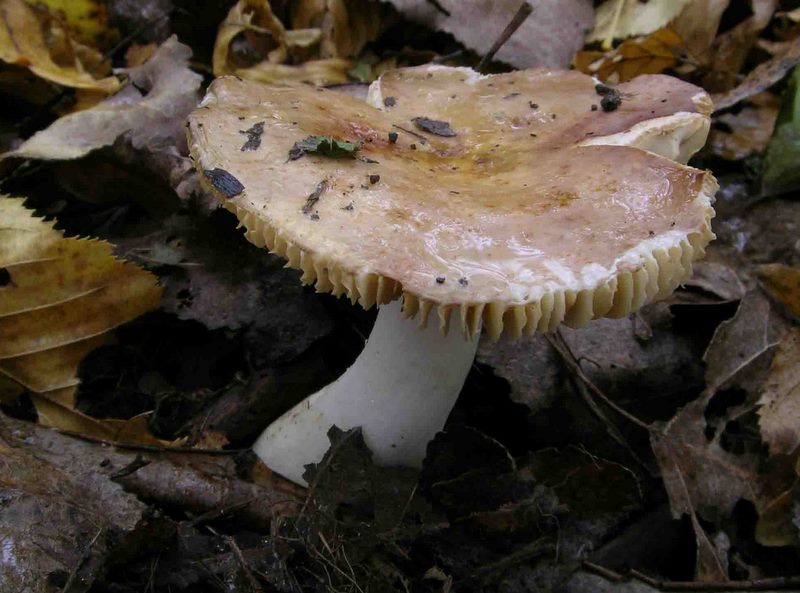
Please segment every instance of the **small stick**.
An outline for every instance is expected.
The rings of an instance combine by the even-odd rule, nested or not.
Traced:
[[[107,446],[122,449],[167,453],[177,453],[200,454],[223,456],[230,456],[251,450],[249,449],[215,449],[186,447],[165,445],[148,445],[144,444],[120,442],[84,434],[72,431],[59,429],[52,429],[57,432],[82,440]]]
[[[62,589],[62,593],[69,593],[80,569],[90,556],[91,555],[91,551],[95,543],[105,529],[101,527],[92,539],[87,545],[83,555],[79,561],[70,573],[67,581]]]
[[[528,1],[524,1],[515,15],[495,42],[488,52],[483,56],[476,69],[479,73],[483,73],[485,69],[499,50],[530,15],[533,11],[533,7]]]

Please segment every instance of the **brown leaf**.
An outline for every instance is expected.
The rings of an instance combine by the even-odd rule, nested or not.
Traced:
[[[714,120],[717,125],[713,126],[710,132],[708,143],[709,148],[713,154],[728,160],[740,160],[757,153],[762,153],[766,148],[772,135],[778,112],[778,103],[773,95],[769,95],[759,106],[747,106],[737,113],[727,113],[717,116]],[[718,124],[724,124],[723,128]]]
[[[587,0],[561,0],[554,2],[543,0],[530,0],[534,12],[501,48],[495,58],[519,68],[541,67],[562,68],[569,65],[576,51],[583,46],[585,31],[592,27],[594,20],[592,2]],[[464,45],[480,54],[485,54],[510,21],[522,3],[518,0],[479,0],[471,2],[456,0],[440,0],[435,4],[426,0],[388,0],[405,18],[451,34]]]
[[[581,51],[576,54],[573,65],[578,70],[596,76],[604,81],[616,83],[628,81],[642,74],[656,74],[676,65],[684,44],[683,39],[669,27],[658,30],[646,37],[627,40],[614,50],[606,53],[597,51]]]
[[[108,94],[118,91],[120,84],[116,77],[97,78],[92,74],[93,70],[103,60],[99,53],[70,39],[67,32],[56,27],[57,20],[50,18],[41,23],[35,9],[28,3],[23,0],[0,0],[0,60],[28,68],[38,76],[64,86],[83,89],[92,89]],[[45,29],[44,24],[50,25],[50,30]],[[61,41],[60,45],[53,41]]]
[[[770,352],[780,341],[771,326],[770,307],[769,301],[755,290],[744,296],[734,317],[719,325],[703,358],[706,364],[706,392],[710,396],[722,387],[728,385],[739,376],[741,372],[760,360],[762,356]]]
[[[111,144],[122,135],[127,133],[134,147],[156,151],[160,150],[176,152],[176,147],[185,146],[184,131],[184,120],[196,105],[202,77],[190,70],[187,64],[192,51],[173,36],[165,42],[144,65],[127,70],[130,81],[120,92],[92,108],[60,118],[47,128],[35,134],[14,151],[2,156],[54,160],[77,159],[94,150]],[[145,94],[141,93],[141,88],[148,89]]]
[[[794,328],[784,339],[778,348],[770,369],[769,375],[763,387],[762,397],[759,401],[759,423],[763,440],[768,444],[772,455],[794,453],[800,445],[800,328]]]
[[[78,365],[86,354],[109,339],[113,329],[157,306],[161,293],[154,276],[129,263],[113,258],[110,244],[95,240],[66,238],[50,224],[34,217],[24,206],[22,199],[0,197],[0,238],[0,268],[5,272],[5,281],[0,290],[0,373],[38,395],[33,402],[41,407],[41,421],[72,430],[104,423],[84,418],[72,410]],[[107,431],[118,432],[118,427],[107,426]]]
[[[757,40],[760,33],[769,23],[778,4],[778,0],[750,0],[752,15],[748,18],[734,27],[718,36],[714,41],[706,54],[702,64],[707,73],[704,77],[702,86],[709,92],[720,92],[727,91],[735,85],[747,57]]]
[[[792,42],[784,52],[771,58],[765,62],[761,63],[748,74],[741,83],[734,88],[724,93],[719,93],[712,96],[717,111],[733,106],[741,101],[765,90],[783,78],[790,69],[800,62],[800,37]]]
[[[757,270],[757,274],[770,293],[787,307],[789,311],[795,315],[800,316],[800,269],[780,264],[767,264],[760,266]]]
[[[377,39],[387,18],[385,7],[371,0],[307,0],[296,3],[293,8],[292,25],[293,29],[304,29],[317,28],[321,30],[320,58],[336,57],[345,58],[353,58],[359,55],[366,44]]]

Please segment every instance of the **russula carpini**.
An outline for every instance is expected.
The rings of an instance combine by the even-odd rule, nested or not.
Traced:
[[[426,66],[390,71],[370,86],[367,101],[321,88],[265,86],[228,77],[217,79],[189,121],[189,140],[193,158],[207,186],[245,227],[248,240],[285,258],[316,290],[345,296],[365,307],[382,307],[361,357],[336,381],[312,395],[266,428],[254,448],[271,469],[301,484],[304,465],[318,461],[329,445],[326,433],[333,423],[344,429],[360,425],[378,463],[419,465],[429,440],[442,428],[470,367],[481,328],[491,338],[554,331],[562,322],[575,328],[597,317],[621,317],[669,294],[691,274],[692,264],[711,239],[712,201],[717,185],[711,174],[682,164],[706,142],[711,102],[702,89],[668,76],[643,76],[611,89],[578,72],[533,70],[486,76],[464,68]]]

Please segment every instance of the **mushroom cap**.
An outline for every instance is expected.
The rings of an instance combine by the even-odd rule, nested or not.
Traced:
[[[667,76],[643,76],[610,91],[618,104],[598,107],[609,91],[589,76],[569,71],[528,70],[484,77],[469,69],[429,66],[390,71],[370,87],[368,103],[349,95],[307,87],[271,87],[227,77],[216,79],[188,124],[191,153],[206,185],[240,219],[249,240],[286,258],[289,266],[302,270],[302,281],[369,307],[403,296],[405,316],[419,314],[422,325],[435,307],[444,332],[454,320],[469,335],[482,323],[491,337],[554,330],[561,321],[575,327],[601,316],[622,316],[670,293],[691,274],[691,263],[713,237],[710,226],[716,181],[709,173],[679,164],[705,143],[712,102],[700,88]],[[289,152],[296,142],[315,135],[361,143],[355,158],[333,158],[310,153],[290,161]]]

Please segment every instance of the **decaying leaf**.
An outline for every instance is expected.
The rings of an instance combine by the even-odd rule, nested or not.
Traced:
[[[594,23],[592,2],[587,0],[532,0],[533,12],[496,54],[496,59],[520,68],[540,67],[561,68],[568,66],[575,52],[583,46],[584,34]],[[456,0],[439,0],[435,3],[428,0],[388,0],[405,18],[451,34],[462,43],[479,54],[486,54],[522,4],[517,0],[480,0],[466,3]]]
[[[780,453],[789,455],[795,452],[800,444],[800,328],[794,328],[786,337],[778,348],[770,369],[770,373],[764,386],[759,405],[760,426],[763,439],[769,445],[771,455]]]
[[[160,150],[173,151],[185,145],[183,128],[185,119],[196,105],[202,77],[187,68],[192,51],[173,36],[163,44],[145,64],[126,70],[130,82],[118,93],[92,108],[60,118],[47,128],[35,134],[14,151],[7,153],[2,157],[18,157],[51,160],[77,159],[94,150],[112,144],[120,135],[127,134],[134,148],[145,148],[153,152]]]
[[[58,35],[54,35],[52,30],[45,35],[44,24],[39,18],[35,9],[24,0],[0,0],[0,60],[9,63],[29,68],[36,75],[61,85],[74,88],[94,90],[109,94],[117,91],[121,85],[115,76],[100,78],[95,76],[92,66],[96,66],[103,60],[96,51],[70,40],[64,30],[57,30]],[[57,23],[53,18],[45,21],[55,28]],[[66,42],[53,44],[60,39]]]
[[[757,273],[762,282],[771,293],[780,301],[785,304],[789,311],[795,315],[800,316],[800,269],[780,264],[766,264],[758,267]]]
[[[24,206],[22,199],[2,197],[0,201],[0,266],[5,278],[0,291],[0,372],[35,394],[35,404],[41,404],[42,421],[71,431],[99,421],[76,424],[79,413],[70,413],[78,380],[76,374],[78,365],[85,355],[109,339],[114,328],[156,307],[162,293],[152,275],[131,264],[113,258],[110,244],[98,240],[66,238],[50,224],[34,217]],[[117,428],[110,428],[103,436],[118,432]]]
[[[669,27],[660,29],[645,37],[627,40],[611,52],[591,51],[580,51],[575,56],[573,64],[576,69],[595,76],[604,81],[616,83],[628,81],[642,74],[657,74],[677,64],[684,44],[683,39]]]
[[[774,348],[780,340],[771,324],[770,304],[766,298],[756,290],[744,296],[734,317],[719,325],[703,358],[706,363],[706,393],[712,394],[721,388],[731,385],[746,370]],[[748,377],[742,380],[748,383],[753,377]]]
[[[603,41],[606,48],[610,48],[613,40],[637,36],[646,35],[664,27],[679,15],[684,7],[693,0],[652,0],[648,2],[642,2],[638,0],[607,0],[597,8],[595,27],[587,37],[587,41]]]
[[[358,142],[350,142],[326,136],[309,136],[304,139],[295,142],[289,152],[289,160],[295,160],[306,154],[312,153],[331,158],[353,158],[360,145]]]

